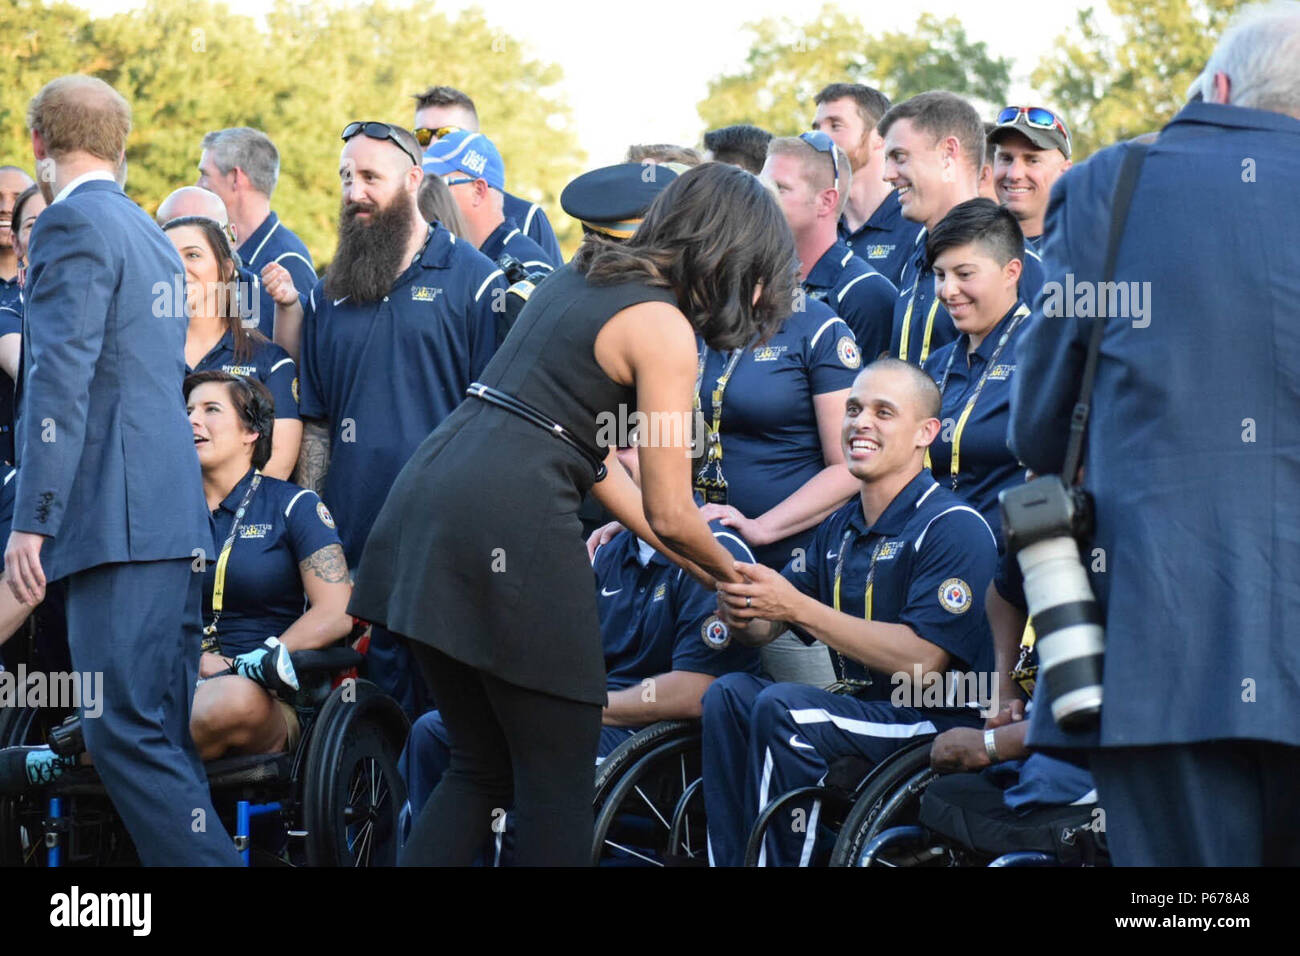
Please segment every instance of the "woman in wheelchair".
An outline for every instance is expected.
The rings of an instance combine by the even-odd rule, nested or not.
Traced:
[[[204,557],[204,647],[190,725],[200,756],[207,761],[229,753],[269,753],[291,749],[301,733],[301,717],[294,705],[298,684],[288,652],[325,647],[350,633],[351,619],[346,612],[351,588],[345,557],[330,513],[314,492],[260,473],[271,454],[274,407],[270,393],[262,383],[214,370],[190,374],[183,385],[210,516],[213,550]]]

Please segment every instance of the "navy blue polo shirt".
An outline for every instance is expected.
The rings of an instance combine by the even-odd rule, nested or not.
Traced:
[[[758,650],[735,641],[717,615],[717,594],[706,590],[688,574],[626,530],[598,550],[592,563],[596,577],[597,602],[609,690],[619,690],[640,684],[644,679],[676,670],[719,676],[734,671],[758,674],[760,669]],[[717,521],[711,523],[715,539],[739,561],[753,563],[755,558],[740,537]]]
[[[1042,241],[1043,237],[1041,235],[1032,237],[1025,236],[1024,241],[1026,248],[1032,251],[1039,256],[1041,261],[1042,247]]]
[[[837,315],[843,318],[853,331],[861,353],[868,363],[888,348],[896,290],[889,280],[857,255],[842,240],[834,243],[818,260],[802,283],[804,289],[811,297],[827,303]]]
[[[15,382],[5,373],[0,373],[0,461],[10,465],[14,458],[15,394]],[[23,302],[20,294],[0,305],[0,335],[17,334],[21,336],[23,329]]]
[[[524,235],[531,239],[540,246],[549,261],[557,268],[564,262],[560,246],[546,214],[539,205],[505,192],[504,197],[503,212],[506,217],[518,223]]]
[[[271,636],[278,637],[303,614],[307,603],[298,564],[323,548],[340,543],[331,514],[313,491],[264,475],[242,519],[227,563],[222,612],[216,630],[223,655],[230,656],[253,650]],[[205,557],[203,625],[212,622],[212,598],[218,558],[254,474],[251,470],[209,516],[213,542]]]
[[[998,503],[999,491],[1025,481],[1025,471],[1007,445],[1012,380],[1016,369],[1015,347],[1028,321],[1029,308],[1019,300],[989,333],[974,353],[968,353],[970,336],[963,334],[931,355],[924,367],[938,385],[952,360],[942,398],[941,431],[929,449],[931,470],[937,479],[977,509],[997,536],[1000,550],[1003,544]],[[952,475],[952,445],[961,416],[986,368],[989,375],[961,433],[957,476]],[[1018,313],[1021,317],[993,367],[988,368],[1002,336],[1009,329]]]
[[[214,370],[257,380],[267,386],[274,400],[276,419],[299,419],[298,397],[299,387],[296,364],[284,348],[265,339],[252,343],[252,353],[242,361],[236,360],[233,336],[228,330],[216,345],[203,357],[191,372]]]
[[[517,259],[531,272],[540,270],[550,272],[559,264],[551,259],[535,241],[525,235],[513,219],[507,217],[484,241],[480,247],[480,251],[495,263],[500,264],[501,257],[507,254]]]
[[[329,422],[331,446],[323,497],[335,515],[350,565],[358,563],[366,537],[396,477],[417,446],[464,400],[467,387],[480,376],[496,348],[496,302],[503,303],[507,285],[500,269],[467,242],[457,240],[444,226],[434,225],[419,258],[398,277],[391,291],[378,302],[360,303],[330,297],[320,281],[310,294],[303,322],[299,409],[302,417]]]
[[[306,296],[315,285],[317,277],[310,253],[304,243],[292,232],[280,222],[276,213],[272,211],[263,222],[242,242],[237,250],[244,265],[257,279],[258,301],[258,329],[269,338],[273,337],[275,302],[260,284],[261,270],[271,261],[277,262],[290,273],[301,298]]]
[[[845,220],[841,218],[838,229],[840,238],[861,258],[887,278],[895,286],[900,288],[903,266],[922,226],[905,218],[902,214],[897,192],[893,190],[880,204],[867,221],[856,231],[850,232]]]
[[[933,352],[957,338],[957,331],[945,307],[937,301],[934,271],[925,266],[927,233],[923,228],[906,263],[894,310],[890,350],[893,355],[922,367]],[[1019,287],[1020,298],[1031,305],[1043,284],[1044,276],[1041,260],[1032,250],[1026,249]],[[901,347],[904,321],[911,303],[908,347],[905,355]],[[935,308],[928,348],[924,348],[925,330],[931,308]]]
[[[825,467],[813,396],[850,389],[862,362],[851,328],[824,303],[809,299],[804,310],[791,315],[767,344],[744,352],[724,392],[720,429],[723,475],[728,484],[728,502],[748,518],[756,518],[780,503]],[[805,547],[812,534],[812,528],[754,550],[758,562],[779,569],[789,561],[795,548]],[[724,370],[730,354],[709,349],[699,391],[705,422],[713,425],[712,388]]]
[[[891,502],[874,524],[867,528],[859,495],[829,516],[817,529],[803,563],[793,559],[781,572],[800,592],[833,607],[835,569],[842,544],[846,547],[841,578],[841,612],[864,618],[866,583],[873,551],[880,545],[872,585],[872,621],[906,624],[919,636],[949,652],[953,672],[969,671],[987,675],[995,670],[992,637],[984,610],[984,595],[996,568],[997,552],[993,535],[981,516],[955,494],[942,488],[924,468]],[[888,699],[894,688],[889,675],[871,672],[857,662],[845,657],[848,678],[872,680],[872,686],[858,695],[864,699]],[[807,634],[799,634],[806,643],[814,643]]]
[[[21,298],[21,289],[16,276],[10,279],[0,278],[0,305],[18,309],[21,314],[21,308],[18,304]]]

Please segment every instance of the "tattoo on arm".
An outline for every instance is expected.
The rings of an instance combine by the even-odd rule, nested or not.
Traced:
[[[345,557],[341,545],[331,544],[315,552],[307,558],[300,562],[300,570],[304,575],[310,572],[327,583],[343,583],[349,581],[349,576]]]
[[[303,421],[303,432],[297,470],[295,477],[296,483],[317,493],[321,493],[329,462],[330,442],[328,424],[322,421],[307,419]]]

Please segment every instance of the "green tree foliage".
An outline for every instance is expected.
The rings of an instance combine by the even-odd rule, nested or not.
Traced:
[[[1076,161],[1109,144],[1163,127],[1186,102],[1188,87],[1204,67],[1232,13],[1244,4],[1244,0],[1108,0],[1109,10],[1120,26],[1117,38],[1100,31],[1092,7],[1079,12],[1076,29],[1057,38],[1054,51],[1040,62],[1031,79],[1046,103],[1061,110],[1071,127]]]
[[[1004,102],[1010,81],[1011,60],[991,57],[985,43],[970,42],[959,19],[922,14],[911,31],[871,33],[860,21],[827,4],[810,21],[801,25],[788,18],[767,18],[746,26],[754,37],[745,65],[740,71],[718,77],[709,84],[708,95],[697,108],[708,129],[738,123],[752,123],[779,135],[789,135],[807,128],[814,112],[813,96],[830,82],[859,82],[876,87],[896,102],[929,89],[946,89],[988,104]]]
[[[266,131],[281,150],[281,174],[272,205],[308,245],[319,266],[333,255],[339,198],[338,175],[339,131],[351,119],[376,119],[411,125],[414,108],[410,95],[436,83],[457,86],[474,96],[484,130],[503,152],[510,191],[543,203],[563,239],[577,228],[558,212],[558,192],[582,167],[569,111],[556,92],[560,68],[526,58],[516,38],[494,32],[479,11],[471,9],[452,19],[423,4],[403,8],[382,2],[362,7],[331,7],[278,0],[261,22],[232,14],[224,5],[202,0],[151,0],[138,10],[96,20],[73,5],[32,0],[0,0],[0,161],[32,166],[25,114],[28,99],[48,80],[69,72],[91,73],[114,85],[133,104],[134,128],[128,144],[129,193],[150,212],[173,188],[196,181],[201,137],[209,130],[246,124]]]

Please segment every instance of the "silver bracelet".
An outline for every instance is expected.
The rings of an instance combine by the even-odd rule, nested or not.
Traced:
[[[1000,763],[1001,759],[996,752],[995,729],[986,729],[984,732],[984,743],[986,752],[992,764]]]

